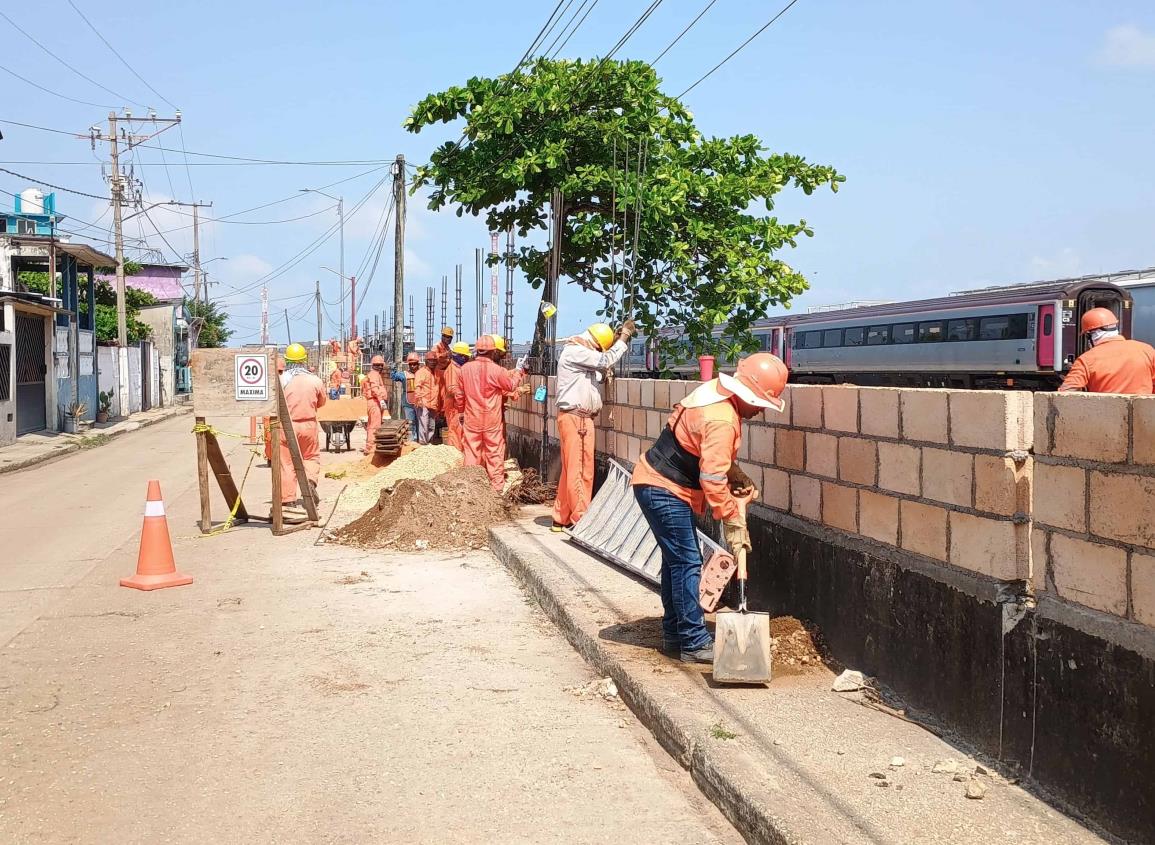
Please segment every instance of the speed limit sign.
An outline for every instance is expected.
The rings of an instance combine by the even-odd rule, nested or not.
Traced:
[[[247,354],[235,354],[235,400],[266,401],[269,397],[268,370],[268,356],[264,354]]]

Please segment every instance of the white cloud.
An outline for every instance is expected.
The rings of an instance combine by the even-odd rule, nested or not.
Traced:
[[[222,268],[217,272],[228,277],[230,283],[238,287],[262,277],[271,271],[273,267],[269,262],[258,256],[250,254],[240,254],[242,255],[231,256]]]
[[[1155,67],[1155,35],[1145,32],[1133,23],[1113,27],[1106,32],[1098,57],[1103,64],[1120,67]]]
[[[1059,253],[1051,257],[1035,256],[1030,261],[1030,271],[1035,278],[1044,279],[1066,278],[1078,275],[1080,271],[1081,259],[1074,249],[1068,247],[1062,249]]]
[[[430,278],[432,271],[431,266],[415,252],[408,248],[405,249],[405,275],[407,280],[422,279],[426,279]]]

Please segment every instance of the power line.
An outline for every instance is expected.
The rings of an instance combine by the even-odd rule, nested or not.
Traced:
[[[51,95],[71,102],[96,108],[107,109],[114,109],[115,107],[80,99],[65,95],[44,86],[15,72],[8,68],[0,65],[0,69],[12,76],[42,91]]]
[[[698,14],[678,35],[670,44],[666,46],[658,56],[650,62],[651,67],[659,61],[686,35],[709,10],[718,0],[710,0],[707,4]]]
[[[178,107],[162,95],[135,70],[95,27],[87,17],[80,10],[72,0],[68,0],[68,3],[93,32],[133,75],[149,89],[155,95],[172,108],[179,111]]]
[[[792,0],[764,25],[756,31],[740,45],[705,74],[678,95],[679,100],[719,69],[780,18],[799,1]]]
[[[77,190],[59,186],[48,183],[42,180],[12,171],[6,168],[0,167],[0,171],[39,185],[57,190],[90,198],[101,200],[109,200],[108,196],[97,195]]]
[[[542,50],[542,54],[548,54],[552,49],[568,28],[571,23],[586,5],[590,0],[582,0],[581,4],[567,23],[564,24],[554,37],[553,41],[546,47]],[[568,0],[561,12],[561,17],[565,16],[574,0]]]
[[[12,18],[0,10],[0,15],[14,28],[26,38],[59,63],[74,73],[95,86],[125,102],[143,106],[145,105],[133,100],[107,87],[84,73],[66,61],[17,24]]]
[[[550,58],[555,58],[566,46],[575,33],[580,29],[589,15],[597,5],[600,0],[594,0],[582,17],[552,54]]]
[[[298,162],[282,161],[271,161],[263,162],[239,161],[187,162],[188,167],[236,167],[282,165],[293,166],[346,167],[378,163],[374,160],[358,161],[302,161]],[[68,161],[22,160],[6,162],[12,164],[24,164],[54,166],[92,166],[92,161]],[[161,163],[157,162],[135,161],[135,167],[163,167]],[[388,166],[388,164],[382,164],[378,169]],[[190,151],[189,155],[195,155]]]
[[[330,166],[345,165],[349,166],[358,165],[380,164],[384,165],[392,162],[381,159],[355,160],[291,160],[271,159],[199,152],[195,151],[180,150],[144,144],[135,145],[145,149],[153,149],[176,153],[182,153],[193,156],[237,161],[245,163],[275,165],[305,165],[318,166],[323,165]]]
[[[330,211],[336,207],[332,205],[317,211],[290,218],[278,220],[254,221],[243,221],[229,220],[222,218],[199,217],[200,223],[213,222],[224,223],[232,225],[250,225],[254,226],[267,225],[274,225],[304,220]],[[186,230],[192,228],[193,224],[163,230],[165,234]]]

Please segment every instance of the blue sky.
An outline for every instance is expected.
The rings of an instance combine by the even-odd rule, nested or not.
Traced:
[[[1072,0],[932,3],[803,0],[686,99],[706,135],[753,132],[771,148],[836,166],[848,179],[838,195],[781,194],[778,216],[807,218],[817,235],[784,258],[808,274],[813,288],[794,307],[856,300],[913,298],[973,286],[1151,266],[1155,241],[1155,5],[1137,0],[1090,5]],[[400,128],[409,108],[425,94],[474,76],[510,70],[554,6],[545,0],[498,3],[230,2],[101,4],[74,1],[151,87],[184,111],[184,142],[191,151],[294,160],[422,159],[453,130],[411,136]],[[237,293],[323,235],[336,219],[330,199],[304,194],[232,220],[259,222],[311,216],[275,225],[206,224],[201,258],[229,257],[208,266],[213,294],[228,303],[240,343],[257,339],[258,292]],[[213,201],[210,217],[223,216],[361,173],[367,166],[183,166],[182,156],[136,150],[148,198]],[[5,45],[1,65],[88,106],[53,97],[0,71],[0,118],[83,133],[124,102],[62,67],[0,19]],[[15,22],[95,81],[164,115],[173,111],[101,44],[64,0],[4,7]],[[423,341],[425,287],[465,264],[466,326],[472,325],[473,248],[489,244],[480,221],[425,210],[419,198],[410,198],[407,287],[417,302],[418,339]],[[670,92],[679,92],[764,23],[783,4],[720,0],[657,66]],[[0,167],[96,195],[107,190],[88,141],[1,124]],[[336,317],[336,276],[319,268],[338,264],[335,236],[269,284],[274,339],[285,340],[283,309],[288,308],[295,338],[315,336],[314,311],[305,295],[319,278],[330,316]],[[565,49],[566,56],[604,54],[648,4],[642,0],[600,2]],[[620,54],[648,60],[660,52],[703,6],[706,0],[666,0]],[[389,194],[382,187],[346,225],[346,273],[371,265],[370,241]],[[99,227],[74,230],[107,239],[107,203],[60,192],[58,209]],[[391,301],[393,244],[389,238],[361,311],[380,314]],[[558,329],[566,334],[591,318],[596,302],[563,289]],[[191,250],[188,218],[159,208],[150,215],[181,254]],[[515,336],[528,337],[537,295],[518,280]],[[331,187],[352,208],[387,170]],[[17,192],[28,182],[0,172],[0,189]],[[150,244],[172,255],[144,222]],[[168,132],[162,145],[179,149],[180,135]]]

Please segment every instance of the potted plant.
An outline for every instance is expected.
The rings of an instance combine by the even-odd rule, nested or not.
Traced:
[[[96,423],[106,423],[109,418],[112,401],[112,395],[111,391],[100,391],[98,395],[98,410],[96,416]]]
[[[78,401],[72,403],[65,408],[64,425],[64,429],[65,433],[76,433],[78,430],[88,410],[87,405],[83,402]]]

